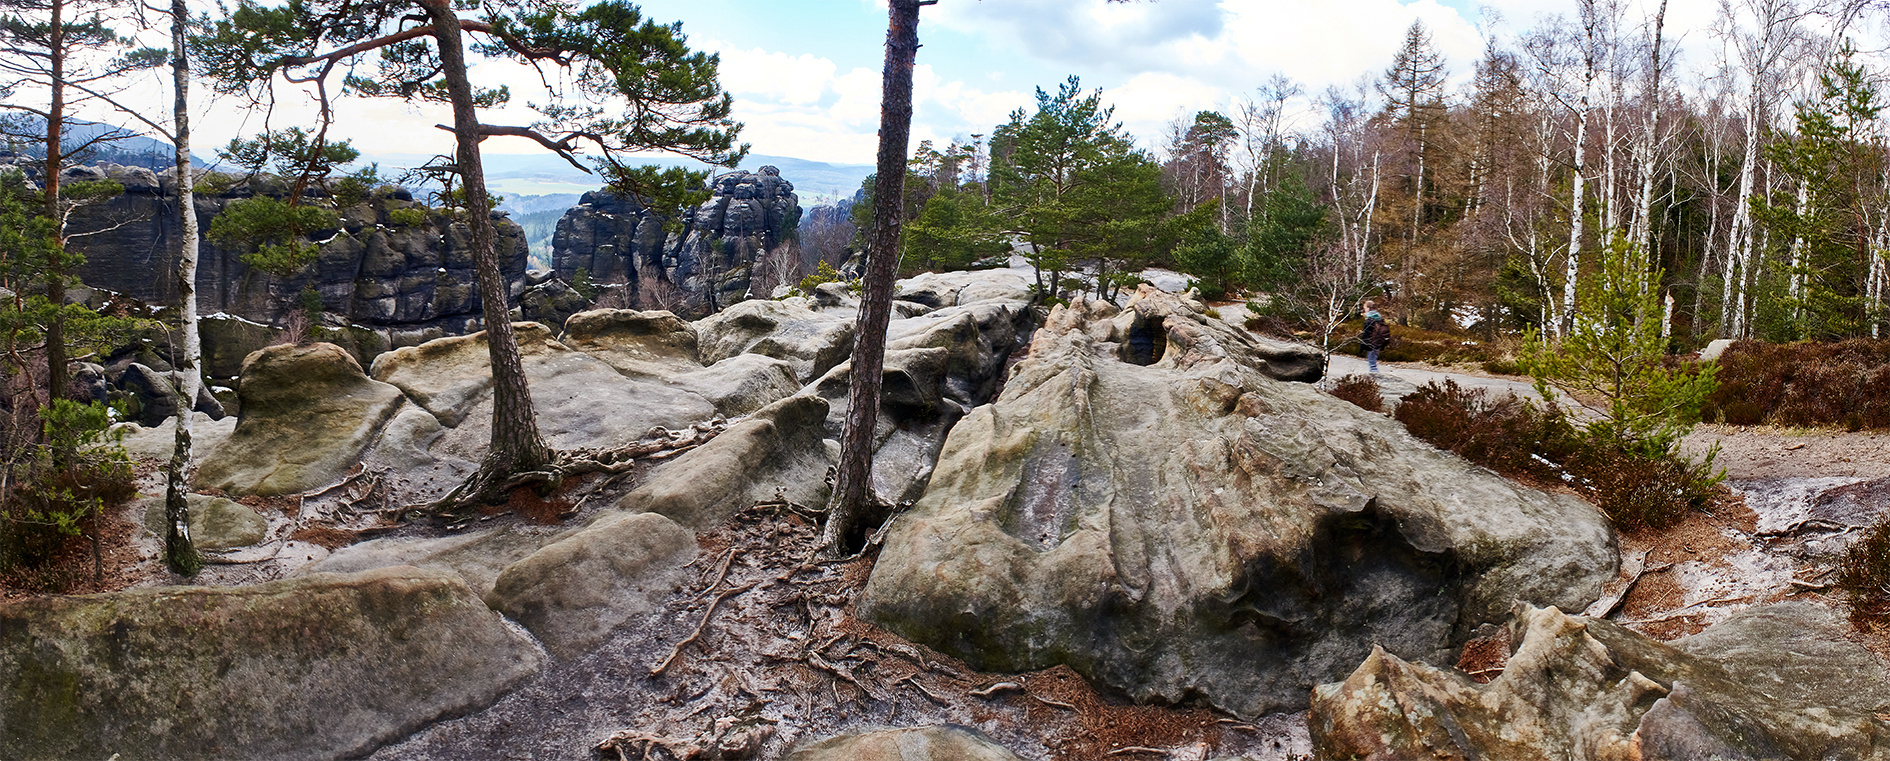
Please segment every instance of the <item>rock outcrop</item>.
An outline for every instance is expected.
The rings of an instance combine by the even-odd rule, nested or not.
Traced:
[[[1320,757],[1381,761],[1429,759],[1641,759],[1645,761],[1734,761],[1890,758],[1890,693],[1882,667],[1870,652],[1844,638],[1840,622],[1825,608],[1807,603],[1788,603],[1747,610],[1694,636],[1664,644],[1604,620],[1567,616],[1555,609],[1518,605],[1509,624],[1514,650],[1500,676],[1485,686],[1457,672],[1414,663],[1378,649],[1343,682],[1322,685],[1315,690],[1309,723]]]
[[[1054,310],[994,402],[974,409],[951,430],[921,499],[895,523],[864,594],[862,612],[891,629],[989,671],[1023,671],[1063,664],[1141,700],[1172,702],[1195,696],[1244,715],[1303,707],[1312,686],[1348,672],[1377,644],[1411,659],[1444,659],[1479,623],[1501,621],[1513,599],[1585,606],[1615,570],[1614,536],[1599,512],[1578,500],[1525,489],[1411,438],[1396,423],[1283,379],[1317,378],[1317,352],[1255,339],[1182,298],[1144,287],[1124,310],[1085,302]]]
[[[482,324],[467,225],[440,211],[425,211],[420,224],[413,224],[412,213],[421,209],[406,190],[387,185],[356,204],[335,210],[340,221],[336,228],[309,232],[306,239],[319,245],[317,260],[292,277],[280,278],[250,268],[239,259],[245,249],[228,248],[206,239],[201,244],[196,294],[203,314],[223,312],[274,324],[288,313],[305,310],[301,293],[310,288],[320,297],[321,309],[343,323],[365,326],[379,335],[383,348],[406,344],[429,327],[450,335],[474,331]],[[113,179],[125,186],[125,193],[77,211],[71,224],[78,232],[119,226],[109,234],[74,238],[76,248],[87,257],[78,274],[86,284],[155,304],[175,303],[173,279],[152,274],[174,272],[177,234],[175,179],[142,168],[106,165],[68,168],[69,180]],[[196,195],[199,229],[208,231],[213,217],[234,201],[259,195],[283,197],[290,191],[286,179],[263,175],[246,182],[234,175],[211,173],[202,182],[223,189]],[[522,230],[501,212],[495,212],[501,269],[515,296],[524,286],[528,249]],[[334,199],[317,187],[308,191],[309,202],[333,206]],[[397,222],[393,212],[407,210]]]
[[[240,588],[174,587],[0,602],[0,757],[24,761],[92,758],[222,759],[227,758],[320,759],[360,756],[429,722],[484,707],[541,668],[546,659],[525,636],[508,626],[457,578],[434,571],[397,567],[357,574],[325,574]]]
[[[380,429],[406,401],[397,387],[368,378],[353,357],[335,345],[318,343],[304,346],[281,344],[252,354],[244,364],[240,416],[232,435],[208,455],[194,478],[198,487],[212,487],[234,494],[282,495],[309,490],[335,482],[360,460],[361,454],[378,436]]]
[[[665,232],[665,219],[634,200],[603,191],[588,192],[557,224],[552,243],[552,271],[568,281],[576,281],[580,269],[595,283],[626,283],[635,295],[657,281],[679,288],[690,304],[719,308],[739,301],[748,295],[751,269],[758,257],[791,237],[802,212],[792,186],[774,167],[764,166],[755,172],[735,171],[713,179],[710,199],[681,215],[679,231]]]

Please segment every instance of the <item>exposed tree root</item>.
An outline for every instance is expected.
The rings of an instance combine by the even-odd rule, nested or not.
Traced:
[[[531,486],[543,494],[555,491],[569,478],[592,473],[622,474],[632,469],[638,461],[667,459],[704,444],[726,429],[728,422],[720,417],[677,431],[656,427],[637,442],[613,448],[587,448],[557,451],[552,462],[538,469],[506,473],[496,472],[484,467],[445,496],[434,502],[408,505],[400,510],[410,519],[426,517],[445,518],[463,518],[481,506],[504,501],[514,489]]]

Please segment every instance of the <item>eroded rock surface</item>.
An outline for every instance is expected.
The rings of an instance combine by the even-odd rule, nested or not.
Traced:
[[[228,758],[325,759],[362,755],[429,722],[484,707],[543,667],[544,657],[528,638],[507,625],[455,576],[398,566],[360,574],[327,574],[242,588],[169,587],[76,597],[46,597],[0,603],[0,757],[22,760],[96,758],[221,759]]]
[[[268,521],[254,510],[225,498],[190,493],[187,497],[189,516],[189,529],[193,546],[203,550],[227,549],[252,545],[264,540],[268,527]],[[161,494],[147,506],[144,523],[146,529],[159,536],[166,534],[166,508]]]
[[[1867,650],[1844,639],[1840,624],[1827,609],[1807,603],[1787,603],[1749,610],[1696,635],[1669,645],[1608,622],[1519,604],[1509,625],[1515,649],[1500,677],[1482,686],[1456,672],[1410,662],[1378,649],[1344,681],[1317,687],[1309,720],[1320,757],[1390,761],[1396,759],[1554,758],[1579,760],[1632,759],[1655,761],[1890,758],[1890,723],[1883,718],[1890,696],[1882,667]]]
[[[662,597],[680,586],[682,575],[679,569],[697,554],[693,533],[659,514],[610,515],[508,566],[497,578],[491,596],[491,605],[526,627],[560,658],[581,654],[604,639],[611,629],[636,616],[650,614]]]
[[[891,532],[861,604],[864,613],[902,634],[991,671],[1025,671],[1062,663],[1141,700],[1178,701],[1194,695],[1246,716],[1305,705],[1311,686],[1346,674],[1378,644],[1412,659],[1442,658],[1479,623],[1502,620],[1513,598],[1576,606],[1592,601],[1617,564],[1614,536],[1599,513],[1581,501],[1525,489],[1410,438],[1396,423],[1283,379],[1317,375],[1316,354],[1263,343],[1209,317],[1180,297],[1144,288],[1123,311],[1086,303],[1053,311],[994,403],[973,409],[950,433],[922,498]]]
[[[795,750],[785,757],[790,761],[1019,761],[1019,757],[977,730],[966,727],[949,725],[945,726],[892,729],[833,737]]]
[[[333,344],[318,343],[300,346],[283,344],[258,351],[245,360],[241,389],[241,415],[231,435],[207,456],[194,478],[199,487],[214,487],[232,494],[284,495],[332,484],[348,472],[404,400],[399,388],[368,378],[354,357]]]

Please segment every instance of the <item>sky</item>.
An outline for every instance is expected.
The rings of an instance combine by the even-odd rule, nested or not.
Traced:
[[[1158,149],[1169,123],[1208,109],[1229,113],[1276,74],[1292,78],[1313,96],[1330,86],[1349,88],[1383,73],[1413,21],[1423,21],[1458,84],[1467,80],[1489,34],[1506,41],[1547,14],[1572,14],[1571,0],[1136,0],[943,0],[922,10],[915,85],[914,145],[987,135],[1015,109],[1032,107],[1037,88],[1053,91],[1066,77],[1077,76],[1086,90],[1100,88],[1118,118],[1145,148]],[[875,154],[881,65],[887,16],[883,0],[643,0],[645,15],[660,22],[679,21],[691,47],[720,55],[722,79],[754,153],[839,163],[870,164]],[[425,154],[450,150],[449,136],[432,125],[451,121],[443,107],[358,99],[340,104],[335,134],[369,154]],[[537,74],[510,63],[485,62],[471,72],[477,82],[510,85],[514,104],[485,118],[490,123],[530,124],[528,101],[543,99]],[[198,104],[198,152],[262,129],[266,119],[228,101]],[[1712,22],[1717,0],[1669,0],[1668,33],[1698,42]],[[269,124],[278,128],[303,123],[311,112],[306,98],[287,93]],[[522,138],[494,138],[485,144],[489,153],[530,153],[541,149]],[[1657,0],[1623,0],[1629,24],[1649,16]]]

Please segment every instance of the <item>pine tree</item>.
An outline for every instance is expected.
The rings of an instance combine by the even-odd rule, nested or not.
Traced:
[[[844,555],[872,496],[871,485],[872,459],[882,384],[885,345],[896,266],[896,252],[900,250],[906,160],[912,114],[913,71],[918,47],[919,8],[936,0],[891,0],[882,83],[882,110],[872,231],[868,249],[867,270],[851,360],[849,401],[833,489],[820,541],[828,556]]]
[[[477,18],[462,18],[459,5],[443,0],[313,0],[268,8],[246,0],[196,41],[220,90],[256,95],[279,78],[311,84],[328,119],[330,77],[370,53],[379,54],[376,77],[346,76],[341,90],[362,95],[445,101],[453,107],[453,125],[439,127],[455,135],[456,154],[447,161],[468,224],[493,376],[494,420],[489,448],[477,474],[434,507],[440,511],[501,496],[525,480],[557,481],[570,473],[607,467],[592,459],[559,458],[539,432],[507,306],[507,288],[500,271],[480,148],[483,139],[502,136],[529,138],[583,169],[575,155],[587,147],[601,151],[594,164],[619,194],[635,196],[658,208],[700,197],[705,174],[630,164],[621,154],[627,150],[660,150],[730,166],[746,151],[732,144],[740,126],[729,119],[731,101],[716,82],[717,58],[689,51],[679,27],[644,20],[636,7],[620,0],[608,0],[578,10],[566,4],[515,1],[486,4]],[[479,110],[504,104],[509,92],[477,88],[468,78],[468,47],[481,54],[566,69],[578,94],[622,106],[621,113],[590,103],[544,105],[545,129],[481,123]],[[485,41],[469,47],[468,32]]]

